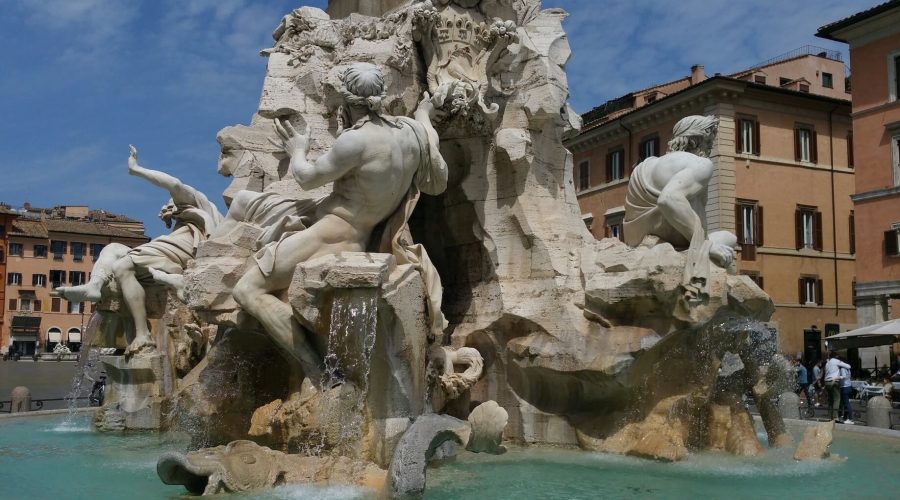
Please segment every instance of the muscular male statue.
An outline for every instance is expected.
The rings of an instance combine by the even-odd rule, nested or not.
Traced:
[[[673,130],[673,138],[668,144],[669,152],[660,157],[650,157],[635,167],[629,182],[625,205],[624,234],[626,243],[632,247],[640,246],[647,236],[653,236],[680,249],[688,248],[688,258],[684,285],[687,297],[691,300],[696,299],[705,291],[709,259],[721,267],[728,268],[734,260],[735,235],[722,230],[706,236],[706,206],[708,185],[715,168],[709,158],[717,127],[716,117],[688,116],[677,123]]]
[[[200,191],[163,172],[144,168],[137,163],[137,150],[131,145],[128,163],[129,174],[143,178],[169,192],[171,198],[160,210],[160,217],[168,227],[175,225],[173,231],[132,249],[122,244],[112,243],[103,248],[92,270],[91,278],[85,285],[70,287],[60,287],[54,290],[69,301],[100,301],[102,288],[113,278],[118,284],[123,300],[134,321],[136,338],[129,345],[128,352],[133,354],[143,349],[151,349],[155,347],[147,322],[144,285],[153,284],[157,275],[179,276],[196,253],[197,247],[223,219],[215,205]]]
[[[262,248],[255,257],[256,266],[252,266],[234,287],[233,296],[243,310],[257,318],[271,337],[282,347],[299,360],[306,376],[317,383],[321,375],[321,355],[293,318],[292,308],[278,296],[290,283],[297,264],[322,255],[365,251],[374,227],[395,213],[412,188],[431,194],[438,194],[446,188],[447,168],[438,150],[439,138],[431,123],[435,108],[426,92],[415,113],[415,119],[385,115],[380,110],[385,93],[383,74],[375,65],[357,62],[342,74],[344,103],[342,119],[345,126],[331,150],[313,162],[307,159],[310,143],[308,125],[304,134],[297,133],[288,121],[275,121],[275,128],[290,159],[290,171],[303,189],[312,189],[333,181],[333,192],[317,203],[309,228],[290,233]]]

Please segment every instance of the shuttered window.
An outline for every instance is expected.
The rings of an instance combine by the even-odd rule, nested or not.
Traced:
[[[580,191],[585,190],[590,188],[590,165],[589,161],[582,161],[578,167],[578,190]]]
[[[747,154],[760,155],[760,126],[757,120],[749,118],[741,118],[737,120],[736,149],[736,153],[741,154]]]
[[[795,148],[795,160],[800,162],[817,163],[817,134],[812,128],[805,126],[799,126],[794,130]]]
[[[810,305],[814,304],[823,305],[823,281],[815,277],[805,276],[807,277],[800,277],[798,281],[798,292],[800,304]]]
[[[624,150],[620,148],[609,151],[606,156],[606,161],[605,182],[611,182],[623,179],[625,177],[624,166]]]
[[[803,206],[798,206],[795,212],[795,240],[797,250],[805,248],[821,251],[823,250],[822,221],[822,214],[815,207]]]

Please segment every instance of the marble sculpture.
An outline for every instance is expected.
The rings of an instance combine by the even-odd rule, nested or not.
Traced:
[[[712,118],[693,114],[676,123],[667,154],[649,158],[633,169],[626,202],[625,241],[593,238],[583,223],[574,190],[572,157],[561,141],[581,125],[569,106],[565,67],[570,55],[560,9],[542,9],[539,0],[358,0],[381,15],[336,17],[306,6],[288,13],[275,29],[258,107],[249,123],[221,130],[219,173],[232,179],[222,196],[228,209],[223,217],[203,194],[167,175],[139,167],[133,149],[128,170],[170,191],[172,200],[160,215],[176,224],[173,232],[135,249],[106,247],[88,285],[58,290],[69,300],[104,300],[97,314],[134,319],[138,333],[127,360],[109,356],[102,361],[118,374],[97,419],[101,428],[182,428],[191,435],[193,452],[160,459],[160,478],[205,493],[270,487],[285,481],[356,484],[395,498],[416,498],[424,492],[427,463],[454,455],[462,446],[474,452],[502,453],[503,443],[564,445],[680,461],[692,450],[713,449],[751,456],[762,451],[740,397],[749,389],[761,401],[775,392],[782,372],[766,322],[775,306],[749,278],[734,273],[734,234],[707,230],[704,203],[717,160],[708,156],[718,123]],[[776,412],[765,406],[763,421],[772,444],[786,445],[790,440]],[[152,285],[169,292],[163,308],[149,300]],[[331,0],[328,12],[340,12],[345,0]]]

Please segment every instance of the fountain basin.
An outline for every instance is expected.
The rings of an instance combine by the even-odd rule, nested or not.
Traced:
[[[848,458],[845,462],[835,460],[796,462],[791,457],[793,450],[768,450],[761,457],[743,458],[717,453],[699,453],[680,463],[663,463],[621,456],[564,449],[509,446],[509,452],[500,456],[463,452],[455,459],[429,469],[425,499],[488,498],[749,498],[813,498],[825,491],[852,491],[860,498],[893,498],[900,485],[896,462],[900,452],[900,432],[897,437],[849,432],[838,427],[830,452]],[[189,439],[180,433],[93,433],[87,416],[79,415],[69,424],[61,415],[0,420],[0,470],[4,470],[4,497],[92,499],[101,498],[164,499],[186,496],[184,487],[162,485],[156,473],[156,458],[168,451],[184,451]],[[361,490],[349,487],[316,488],[311,486],[295,485],[235,496],[239,498],[366,498]],[[802,432],[802,427],[788,425],[796,440]],[[760,428],[759,436],[765,445],[765,435]]]

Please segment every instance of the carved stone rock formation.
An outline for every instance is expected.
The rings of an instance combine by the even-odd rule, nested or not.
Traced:
[[[429,414],[418,417],[402,436],[397,446],[388,470],[388,488],[387,493],[390,498],[413,499],[423,496],[426,484],[426,470],[428,461],[434,457],[436,451],[447,441],[454,441],[460,445],[466,445],[470,436],[470,428],[468,423],[450,416]]]
[[[260,446],[252,441],[238,440],[227,445],[193,451],[185,455],[178,453],[166,453],[157,461],[157,473],[165,484],[182,485],[191,493],[206,495],[242,492],[270,488],[287,484],[309,483],[319,485],[356,485],[364,487],[373,493],[383,490],[385,472],[371,463],[357,462],[345,457],[323,457],[296,455],[289,455]]]
[[[829,457],[828,449],[833,439],[834,421],[821,422],[813,426],[807,427],[804,431],[802,439],[793,456],[794,460],[817,460]]]
[[[466,450],[478,453],[500,454],[506,450],[501,446],[504,431],[508,422],[508,413],[494,401],[488,401],[478,406],[470,413],[468,420],[471,427],[471,435],[466,446]]]

